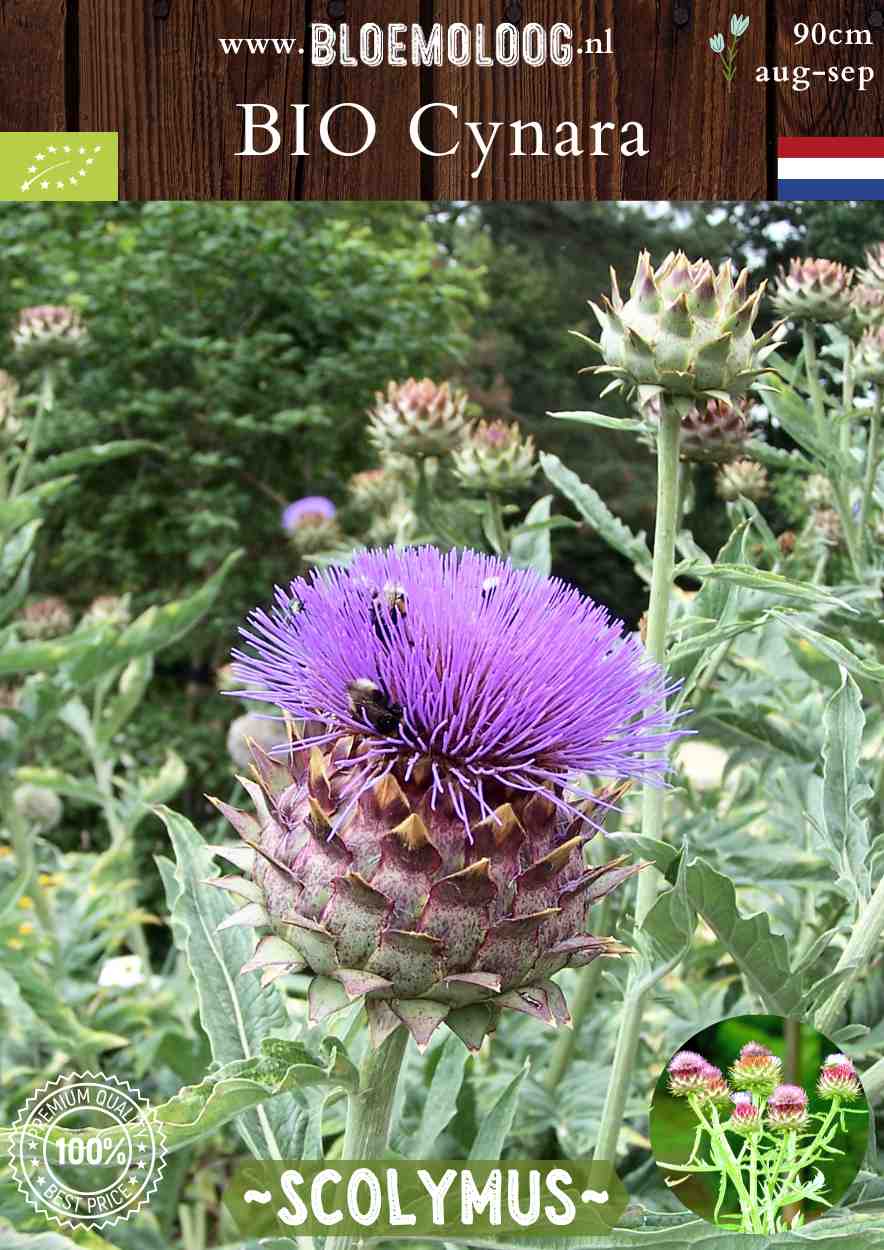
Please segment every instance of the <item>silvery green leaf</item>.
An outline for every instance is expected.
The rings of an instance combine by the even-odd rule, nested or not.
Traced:
[[[823,810],[826,832],[840,880],[849,885],[856,901],[867,901],[871,891],[868,859],[870,850],[868,820],[862,810],[873,791],[865,779],[861,757],[865,719],[858,687],[848,674],[842,670],[842,684],[826,705],[823,721],[825,735],[823,747]]]
[[[550,521],[551,496],[545,496],[534,503],[526,516],[522,525],[511,534],[509,557],[512,564],[518,568],[530,568],[546,578],[550,574],[552,561],[550,535],[550,527],[544,523]]]
[[[256,975],[239,976],[241,968],[253,954],[255,936],[249,928],[233,927],[217,932],[218,927],[235,909],[235,902],[228,899],[225,893],[202,884],[206,879],[218,875],[218,867],[199,833],[186,818],[164,807],[157,810],[169,833],[175,853],[174,890],[167,895],[176,943],[185,955],[193,975],[201,1022],[209,1039],[215,1061],[223,1065],[258,1057],[263,1039],[287,1031],[288,1017],[278,990],[273,984],[262,988]],[[250,1150],[259,1158],[297,1157],[289,1152],[296,1141],[304,1109],[290,1093],[239,1117],[238,1126]]]
[[[440,1049],[437,1061],[424,1103],[418,1130],[407,1152],[410,1157],[421,1159],[431,1158],[437,1141],[457,1111],[457,1102],[463,1082],[465,1067],[469,1053],[459,1038],[450,1032]]]
[[[601,497],[589,484],[582,482],[576,474],[564,466],[557,456],[541,452],[540,459],[542,468],[548,479],[574,506],[592,528],[613,548],[633,563],[638,575],[645,580],[650,580],[652,558],[643,533],[635,534],[611,511]]]
[[[495,1160],[500,1158],[515,1117],[520,1092],[528,1070],[527,1062],[505,1088],[487,1114],[482,1119],[479,1130],[470,1151],[470,1160]]]

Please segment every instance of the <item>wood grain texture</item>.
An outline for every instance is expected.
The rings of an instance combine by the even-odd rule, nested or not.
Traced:
[[[304,35],[304,6],[282,0],[131,0],[80,0],[81,129],[120,131],[120,197],[126,199],[286,199],[294,197],[298,161],[288,156],[286,144],[268,158],[236,157],[242,146],[242,113],[236,104],[265,101],[276,106],[283,122],[288,103],[301,101],[303,58],[272,53],[224,55],[217,40],[223,36]]]
[[[309,199],[419,199],[421,195],[421,155],[408,139],[409,120],[421,103],[421,71],[419,67],[366,67],[342,68],[337,64],[326,67],[311,66],[308,93],[312,132],[311,157],[304,161],[299,196]],[[317,156],[319,148],[315,136],[322,113],[344,102],[359,104],[373,114],[378,134],[371,150],[361,157],[341,157],[328,152]],[[419,0],[403,0],[385,5],[374,0],[346,0],[337,7],[324,3],[312,4],[312,21],[329,22],[339,30],[343,20],[353,31],[364,23],[384,24],[386,20],[409,23],[420,21]],[[356,151],[365,140],[365,122],[351,110],[340,110],[329,131],[335,145],[343,151]],[[334,13],[343,10],[341,20],[332,20],[329,9]]]
[[[758,199],[766,195],[765,158],[767,92],[754,82],[754,67],[765,59],[767,16],[766,0],[743,0],[736,6],[729,0],[693,0],[689,22],[677,24],[685,0],[663,0],[655,5],[630,0],[631,20],[624,20],[623,6],[618,5],[618,65],[620,113],[644,122],[651,152],[645,162],[627,161],[621,189],[623,199],[665,198],[680,199]],[[739,42],[737,68],[730,88],[723,77],[721,60],[710,49],[709,38],[719,32],[728,37],[730,17],[734,10],[751,18],[749,29]]]
[[[877,21],[884,16],[884,3],[868,3],[863,0],[839,0],[838,5],[816,6],[816,14],[810,14],[805,0],[777,0],[775,12],[776,41],[773,63],[788,68],[791,80],[774,88],[778,135],[786,137],[880,135],[884,133],[884,33],[880,24],[870,25],[870,15],[877,13]],[[794,27],[797,22],[813,23],[820,20],[829,28],[870,30],[872,43],[870,47],[815,45],[809,40],[799,46],[795,44]],[[870,65],[877,76],[865,92],[858,92],[855,84],[832,84],[823,77],[813,75],[814,70],[862,64]],[[792,77],[795,66],[806,66],[811,72],[809,89],[795,92]]]
[[[64,0],[0,0],[0,112],[0,129],[11,131],[39,131],[61,130],[65,128],[65,45],[67,5]]]
[[[792,0],[489,0],[105,0],[0,0],[0,130],[119,130],[122,198],[251,199],[754,199],[776,194],[776,136],[884,134],[884,0],[840,0],[837,5]],[[363,23],[482,24],[492,33],[501,22],[572,25],[575,49],[613,29],[612,55],[575,55],[573,66],[319,67],[297,52],[223,53],[219,37],[291,37],[306,46],[310,22],[343,22],[355,33]],[[340,103],[361,104],[374,115],[378,134],[372,149],[357,158],[324,152],[318,138],[319,116]],[[866,92],[816,76],[809,90],[758,82],[759,66],[819,69],[869,63],[877,76]],[[266,103],[278,110],[283,140],[278,152],[266,157],[242,157],[243,103]],[[793,25],[816,19],[841,29],[872,29],[872,47],[795,45]],[[747,14],[751,25],[739,43],[736,75],[729,89],[708,38],[719,31],[727,38],[732,11]],[[438,150],[460,144],[454,156],[421,155],[409,140],[409,121],[418,107],[434,102],[454,105],[459,117],[437,110],[421,133]],[[512,122],[539,122],[548,155],[514,156]],[[330,134],[343,149],[361,142],[365,123],[353,113],[339,113]],[[584,151],[580,156],[553,155],[559,122],[575,121]],[[481,172],[479,147],[465,129],[466,122],[502,124]],[[620,128],[630,120],[643,125],[648,156],[620,154]],[[306,157],[293,156],[294,104],[309,104]],[[609,155],[595,155],[591,123],[614,123],[602,140]],[[526,128],[523,149],[533,152],[535,137]]]

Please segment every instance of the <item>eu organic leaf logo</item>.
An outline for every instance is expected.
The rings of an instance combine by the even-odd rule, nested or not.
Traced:
[[[117,133],[4,132],[0,137],[0,198],[31,201],[86,200],[116,200],[118,195],[117,182]]]

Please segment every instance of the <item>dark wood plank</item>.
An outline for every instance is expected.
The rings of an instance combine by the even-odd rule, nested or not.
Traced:
[[[880,25],[870,28],[869,15],[876,10],[881,18],[884,5],[865,4],[859,0],[839,0],[838,5],[818,5],[809,13],[809,6],[801,0],[776,0],[776,64],[789,69],[790,81],[774,87],[776,110],[776,133],[784,137],[870,135],[881,135],[884,131],[884,36]],[[810,39],[798,47],[795,42],[794,27],[799,21],[811,25],[820,20],[828,29],[868,29],[873,43],[867,47],[852,46],[814,45]],[[855,83],[831,83],[822,77],[809,77],[810,89],[798,91],[793,90],[794,68],[802,65],[811,71],[851,65],[868,65],[875,71],[875,78],[864,93],[857,92]]]
[[[682,25],[684,0],[668,0],[658,5],[655,23],[642,0],[629,0],[629,4],[618,4],[618,27],[620,31],[619,108],[622,115],[643,120],[651,152],[644,163],[634,160],[625,163],[621,194],[624,199],[763,199],[766,191],[765,160],[767,92],[754,81],[755,66],[765,61],[767,13],[766,0],[743,0],[736,6],[729,0],[694,0],[690,19]],[[732,11],[749,16],[751,25],[739,42],[736,73],[730,87],[724,79],[721,62],[709,46],[709,38],[720,32],[728,39]]]
[[[65,0],[0,0],[0,129],[11,131],[38,131],[61,130],[65,129]]]
[[[336,63],[327,67],[311,66],[307,94],[310,105],[310,156],[304,160],[299,196],[308,199],[419,199],[421,195],[421,155],[409,140],[409,121],[421,103],[421,71],[419,67],[363,66],[344,68]],[[361,105],[373,115],[378,130],[373,146],[360,157],[344,157],[322,150],[318,140],[319,117],[328,109],[345,102]],[[377,23],[384,28],[388,22],[417,23],[420,19],[420,0],[348,0],[338,6],[315,2],[312,8],[312,21],[333,23],[339,31],[342,20],[354,33],[364,23]],[[365,122],[353,110],[340,110],[331,124],[330,137],[343,152],[357,150],[365,140]],[[332,21],[331,13],[343,10],[342,19]]]
[[[435,161],[435,194],[444,198],[752,198],[764,195],[765,91],[755,86],[751,70],[765,57],[765,0],[744,0],[739,7],[751,17],[751,27],[740,43],[740,67],[730,91],[707,41],[710,35],[729,27],[731,0],[693,5],[694,13],[686,25],[675,24],[683,0],[665,0],[653,7],[645,0],[594,0],[577,15],[568,0],[533,0],[522,5],[523,21],[574,23],[577,46],[612,27],[614,55],[576,58],[573,67],[441,68],[433,74],[436,97],[459,103],[463,120],[540,120],[551,132],[559,121],[572,118],[584,128],[586,153],[581,157],[512,158],[501,143],[477,179],[469,177],[475,150],[463,143],[459,157]],[[443,0],[436,15],[443,21],[503,20],[503,7],[478,0]],[[629,120],[644,126],[648,157],[620,155],[618,129]],[[589,122],[614,122],[609,157],[593,156]],[[452,121],[442,121],[439,139],[453,142],[461,133]]]
[[[225,56],[217,42],[221,36],[304,36],[304,6],[285,0],[257,0],[245,5],[235,0],[152,0],[122,4],[117,0],[80,0],[80,129],[120,131],[120,198],[124,199],[288,199],[295,193],[298,159],[291,156],[290,104],[301,102],[304,57],[267,54]],[[285,139],[278,152],[265,158],[236,156],[242,145],[242,113],[237,103],[269,103],[278,109]]]

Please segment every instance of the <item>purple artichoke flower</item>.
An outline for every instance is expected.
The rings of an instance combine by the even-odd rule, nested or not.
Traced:
[[[217,881],[245,901],[239,922],[269,928],[250,964],[270,979],[294,968],[313,972],[309,1007],[315,1020],[364,996],[375,1042],[403,1021],[423,1046],[443,1019],[470,1047],[479,1046],[504,1006],[559,1024],[568,1014],[552,973],[623,949],[586,931],[588,907],[642,866],[618,861],[587,868],[583,848],[630,778],[660,780],[665,766],[658,753],[677,735],[665,710],[666,680],[633,637],[602,608],[563,583],[476,553],[414,549],[363,552],[347,569],[322,570],[277,592],[273,608],[254,612],[243,632],[251,650],[234,652],[243,695],[279,706],[302,732],[279,760],[254,748],[259,784],[244,782],[258,807],[258,819],[219,804],[250,847],[219,850],[251,876]],[[587,773],[608,782],[594,794]]]
[[[301,526],[311,526],[322,525],[335,519],[337,509],[333,502],[324,496],[306,496],[287,505],[282,511],[281,522],[283,530],[290,535]]]

